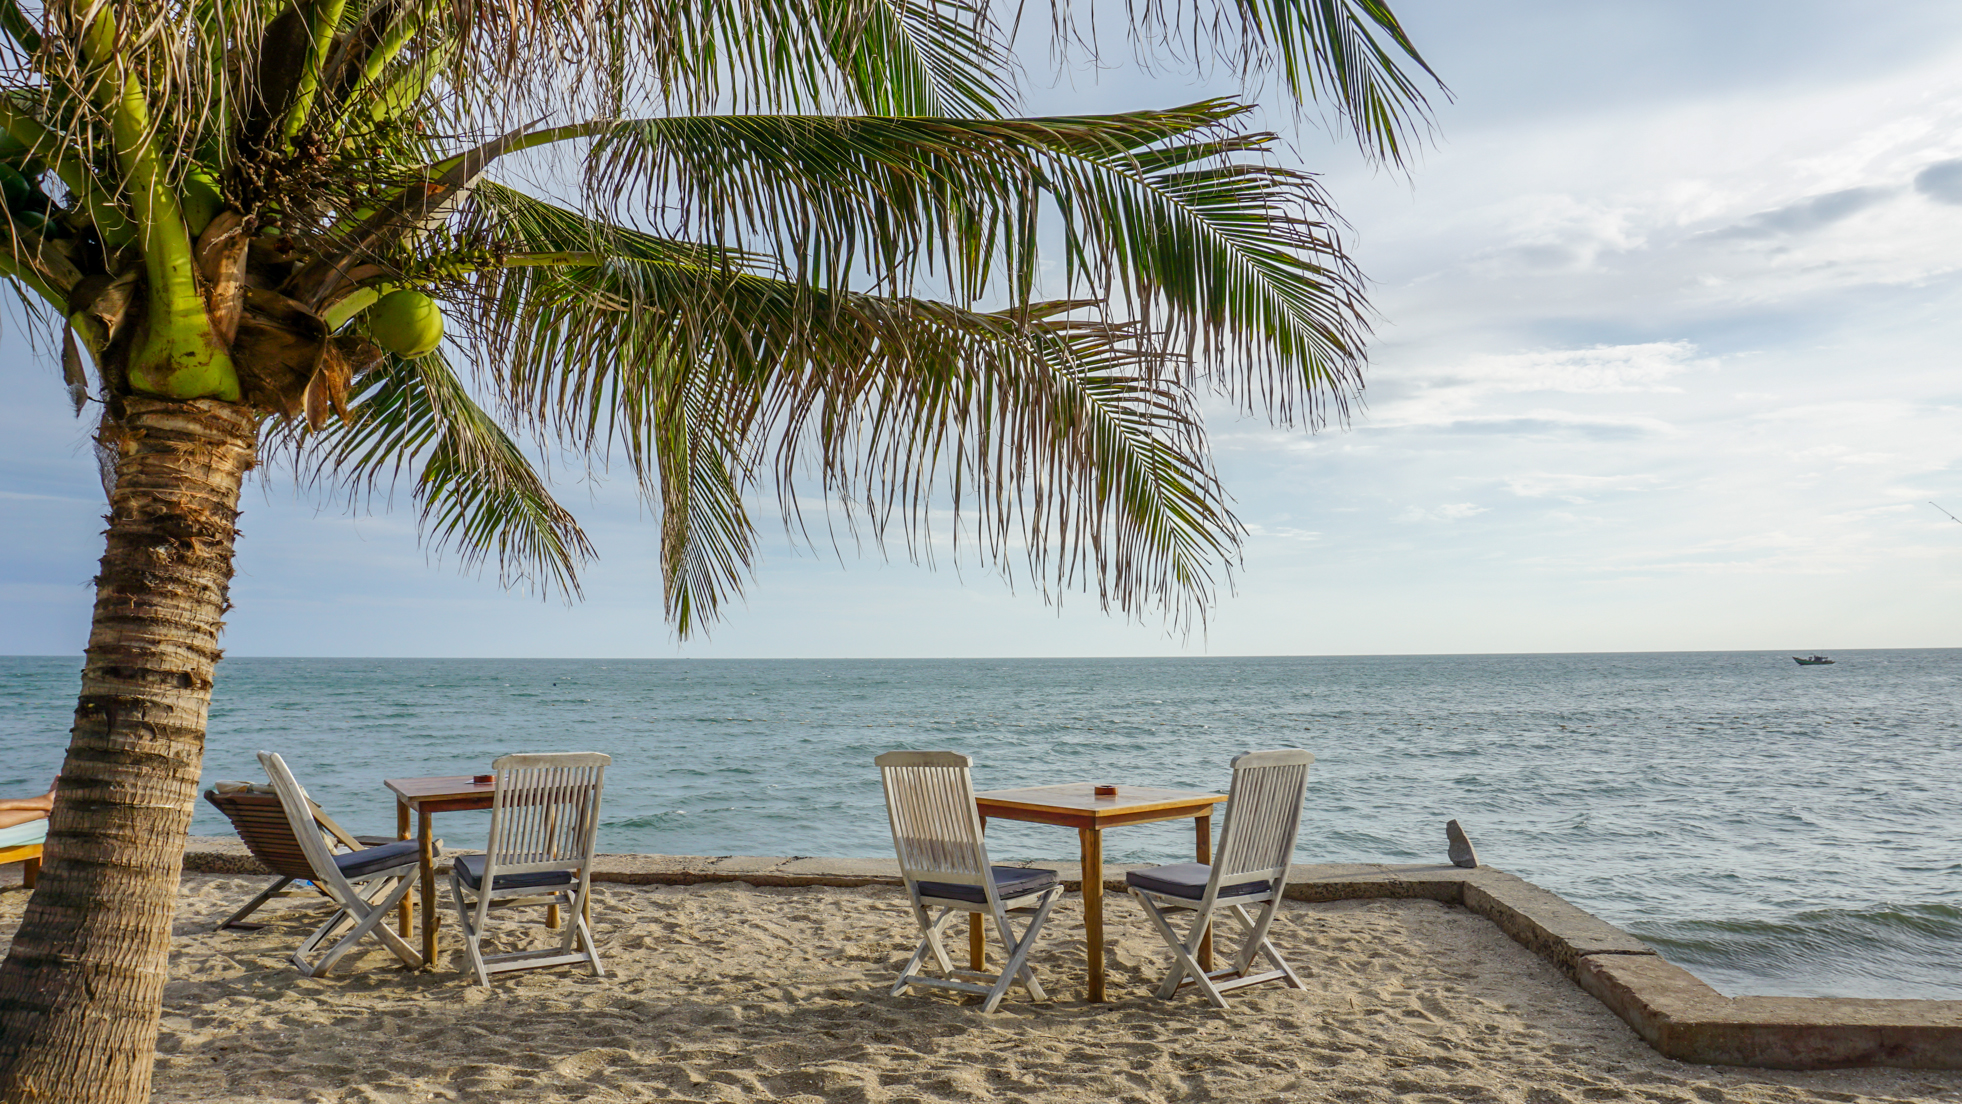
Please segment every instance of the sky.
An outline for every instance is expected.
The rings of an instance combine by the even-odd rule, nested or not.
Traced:
[[[358,512],[301,495],[282,470],[247,487],[226,648],[231,655],[840,657],[1356,654],[1761,649],[1785,651],[1962,646],[1962,527],[1929,503],[1962,510],[1962,13],[1954,4],[1749,3],[1407,0],[1394,7],[1453,95],[1436,108],[1437,136],[1402,175],[1375,168],[1317,129],[1289,127],[1290,162],[1319,172],[1350,224],[1344,239],[1370,276],[1378,318],[1364,406],[1349,425],[1312,434],[1239,419],[1216,403],[1208,420],[1220,471],[1250,536],[1202,632],[1104,614],[1086,594],[1053,605],[965,556],[917,567],[900,550],[801,548],[771,532],[749,593],[708,636],[678,643],[662,619],[653,524],[624,476],[558,484],[600,551],[578,605],[507,590],[425,552],[410,507]],[[69,418],[56,364],[9,330],[0,352],[0,654],[78,654],[84,645],[104,508],[84,425]],[[1187,103],[1228,85],[1119,69],[1057,71],[1033,59],[1033,111],[1113,110]]]

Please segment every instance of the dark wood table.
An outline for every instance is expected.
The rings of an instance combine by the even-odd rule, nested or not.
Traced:
[[[989,818],[1076,827],[1080,840],[1082,887],[1089,973],[1088,1001],[1105,1001],[1102,832],[1105,828],[1188,818],[1194,819],[1197,860],[1205,864],[1211,861],[1211,818],[1214,806],[1227,800],[1227,795],[1120,785],[1116,797],[1097,797],[1090,782],[980,792],[974,796],[984,826]],[[969,926],[971,968],[981,971],[986,963],[983,917],[971,913]],[[1201,966],[1211,969],[1210,932],[1201,950]]]
[[[412,810],[418,821],[422,922],[422,953],[426,970],[434,968],[440,911],[436,906],[432,817],[434,813],[489,809],[493,806],[494,783],[475,783],[470,775],[385,780],[384,785],[396,794],[398,839],[408,839]],[[399,923],[401,935],[407,939],[411,929],[411,905],[405,896],[400,908]]]

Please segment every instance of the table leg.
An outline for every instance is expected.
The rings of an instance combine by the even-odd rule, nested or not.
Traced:
[[[986,962],[985,917],[980,913],[969,913],[968,930],[970,969],[979,972],[986,970]],[[982,817],[979,822],[985,835],[986,818]]]
[[[1195,818],[1195,832],[1197,861],[1203,864],[1212,863],[1211,824],[1211,811],[1204,815]],[[1212,954],[1213,946],[1212,934],[1210,923],[1202,938],[1198,955],[1198,960],[1202,968],[1209,971],[1213,968]]]
[[[418,809],[418,829],[422,907],[422,950],[425,969],[433,969],[435,964],[437,940],[438,910],[435,906],[435,885],[432,818],[431,813]]]
[[[1080,828],[1079,832],[1081,852],[1080,865],[1089,976],[1087,1000],[1093,1003],[1103,1002],[1105,998],[1102,835],[1101,828]]]
[[[405,894],[398,907],[398,932],[405,941],[411,937],[413,910],[412,895]],[[397,840],[404,840],[410,838],[411,832],[409,807],[404,803],[397,801]]]

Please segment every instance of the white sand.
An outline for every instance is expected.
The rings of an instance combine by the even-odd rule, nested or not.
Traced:
[[[598,886],[596,925],[609,977],[569,968],[502,976],[487,991],[465,981],[455,938],[445,972],[406,974],[374,941],[325,979],[298,978],[286,956],[323,912],[289,898],[259,914],[273,923],[261,932],[216,934],[209,929],[263,880],[187,876],[155,1081],[158,1101],[863,1101],[900,1103],[950,1101],[1299,1101],[1563,1104],[1619,1100],[1682,1104],[1764,1101],[1962,1100],[1962,1074],[1904,1070],[1788,1072],[1683,1065],[1659,1056],[1594,1000],[1476,915],[1422,900],[1290,905],[1276,924],[1276,940],[1304,976],[1305,992],[1270,986],[1241,992],[1225,1015],[1190,993],[1167,1005],[1149,998],[1166,958],[1132,901],[1111,900],[1112,1004],[1084,1005],[1079,899],[1066,898],[1034,958],[1056,1001],[1035,1006],[1018,987],[992,1017],[951,995],[888,997],[887,988],[913,944],[911,921],[898,890]],[[0,941],[18,924],[27,894],[0,892]],[[521,940],[541,934],[515,921],[504,927]]]

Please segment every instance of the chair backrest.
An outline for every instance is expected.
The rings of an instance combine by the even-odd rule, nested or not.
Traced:
[[[285,814],[293,839],[299,846],[307,868],[293,876],[311,880],[338,900],[355,892],[333,860],[332,851],[314,816],[314,804],[278,754],[260,750],[256,756],[266,771]]]
[[[894,751],[877,756],[898,861],[909,888],[919,880],[982,886],[992,896],[993,884],[972,788],[970,757],[954,752]]]
[[[498,874],[553,870],[577,870],[584,880],[594,852],[605,770],[611,757],[602,753],[507,754],[492,762],[495,775],[491,825],[483,884],[490,887]]]
[[[1253,881],[1285,879],[1298,832],[1308,769],[1315,756],[1297,748],[1242,753],[1232,761],[1233,775],[1226,818],[1212,867],[1211,879],[1215,886],[1227,886]]]
[[[244,791],[222,792],[207,790],[204,798],[227,817],[241,840],[256,859],[274,873],[287,878],[312,879],[312,868],[285,813],[279,794]]]

